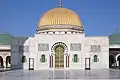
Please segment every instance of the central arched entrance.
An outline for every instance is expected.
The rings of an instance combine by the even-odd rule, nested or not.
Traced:
[[[55,68],[60,68],[58,69],[63,68],[64,68],[64,52],[65,50],[63,46],[61,45],[57,45],[59,46],[56,46],[54,50],[55,54]]]

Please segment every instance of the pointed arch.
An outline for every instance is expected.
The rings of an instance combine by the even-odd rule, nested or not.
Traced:
[[[41,62],[44,63],[45,63],[46,57],[43,53],[41,56]]]
[[[94,62],[98,62],[98,55],[94,55]]]
[[[66,44],[62,42],[56,42],[51,48],[51,53],[55,54],[55,51],[54,51],[57,46],[61,45],[64,49],[64,53],[68,53],[68,48]]]
[[[78,55],[76,54],[74,54],[74,62],[76,62],[77,64],[78,60]]]
[[[12,57],[8,56],[6,58],[6,67],[11,67],[7,65],[11,64],[11,58]]]
[[[4,67],[3,64],[3,59],[0,55],[0,67]]]
[[[120,66],[120,54],[117,58],[118,64],[119,68]]]

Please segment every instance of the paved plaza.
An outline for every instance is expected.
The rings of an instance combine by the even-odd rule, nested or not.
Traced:
[[[10,71],[0,72],[0,80],[42,80],[46,79],[44,80],[49,79],[49,80],[52,79],[50,80],[55,79],[120,79],[120,70],[112,69],[103,69],[99,70],[89,70],[91,71],[87,70],[43,70],[37,71],[33,70],[35,71],[23,70],[16,70]]]

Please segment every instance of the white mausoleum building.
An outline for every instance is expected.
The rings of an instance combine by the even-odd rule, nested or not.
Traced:
[[[79,17],[76,13],[71,10],[66,8],[59,7],[50,10],[44,14],[43,15],[40,19],[38,23],[38,26],[35,34],[33,35],[35,36],[27,37],[14,37],[12,38],[11,51],[11,68],[14,69],[18,69],[18,68],[39,70],[42,69],[96,69],[109,68],[109,41],[108,36],[85,36],[84,29],[84,28],[81,21]]]

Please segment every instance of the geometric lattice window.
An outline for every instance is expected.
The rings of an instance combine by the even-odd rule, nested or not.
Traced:
[[[24,46],[24,52],[29,52],[29,46]]]
[[[41,57],[41,62],[44,63],[45,63],[46,59],[44,54],[42,54]]]
[[[78,61],[78,55],[76,54],[74,54],[74,62],[77,63]]]
[[[42,44],[38,44],[38,51],[49,51],[49,44],[43,43]]]
[[[101,52],[101,46],[99,45],[91,45],[90,50],[90,52]]]
[[[29,46],[19,46],[19,51],[20,53],[25,52],[29,52]]]
[[[81,43],[71,43],[70,46],[70,50],[73,51],[80,51],[81,49]]]

